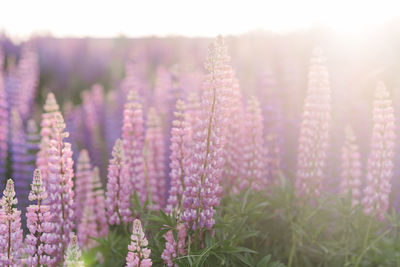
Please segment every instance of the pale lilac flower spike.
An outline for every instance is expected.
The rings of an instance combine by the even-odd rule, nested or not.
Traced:
[[[52,222],[52,215],[50,212],[50,206],[41,204],[43,200],[47,199],[47,193],[43,185],[41,177],[40,170],[36,169],[34,173],[33,181],[31,185],[31,190],[29,194],[29,201],[34,201],[37,203],[28,206],[26,215],[27,219],[27,227],[29,231],[25,239],[26,243],[25,251],[28,256],[25,263],[29,266],[40,266],[44,265],[49,266],[54,266],[55,262],[54,253],[56,249],[57,236],[53,233],[54,229],[54,225]]]
[[[356,140],[354,133],[351,127],[347,126],[345,130],[345,142],[342,147],[341,164],[341,178],[340,191],[342,195],[347,195],[351,190],[352,194],[352,204],[355,205],[360,202],[361,192],[361,177],[362,173],[359,149]]]
[[[15,196],[14,183],[10,178],[7,182],[6,187],[3,193],[3,196],[0,202],[1,207],[0,214],[0,266],[22,266],[21,258],[22,248],[22,235],[21,222],[20,218],[21,212],[14,207],[18,202]]]
[[[396,137],[395,132],[395,122],[394,111],[392,105],[392,101],[389,97],[389,93],[383,83],[379,81],[375,93],[375,100],[373,106],[373,125],[371,143],[371,149],[367,165],[367,177],[366,186],[364,190],[364,197],[362,201],[365,213],[370,215],[374,215],[383,220],[389,206],[389,197],[391,190],[391,181],[393,173],[393,162],[395,141]]]
[[[108,172],[106,199],[107,216],[110,225],[120,225],[122,218],[121,214],[125,213],[121,211],[122,207],[128,207],[128,211],[129,209],[130,203],[121,204],[122,200],[127,201],[127,198],[122,198],[121,194],[122,188],[126,185],[123,183],[130,182],[123,177],[123,168],[124,156],[121,139],[117,139],[115,143],[114,147],[112,151],[112,158],[109,163]]]
[[[90,161],[89,155],[87,150],[83,149],[80,153],[76,165],[76,169],[75,194],[75,220],[78,225],[81,221],[82,216],[86,198],[90,188],[90,184],[92,173],[92,167]]]
[[[141,223],[139,219],[135,219],[133,223],[133,231],[131,237],[131,242],[128,248],[128,254],[126,258],[126,267],[148,267],[152,266],[152,262],[149,257],[151,252],[151,250],[147,248],[148,242],[143,231]]]
[[[176,104],[176,110],[174,114],[176,118],[172,123],[171,134],[170,172],[171,186],[168,199],[167,212],[180,211],[182,206],[183,194],[185,188],[184,179],[187,167],[190,163],[190,152],[189,147],[191,132],[190,124],[188,123],[185,111],[185,104],[182,100],[178,100]]]
[[[78,245],[78,241],[76,235],[72,232],[71,235],[70,241],[68,247],[64,256],[64,267],[85,267],[85,265],[82,259],[81,252],[81,251]]]
[[[174,259],[179,258],[177,257],[185,256],[187,252],[185,248],[186,246],[185,241],[187,233],[187,230],[185,225],[180,223],[177,227],[178,232],[177,237],[178,237],[178,241],[175,240],[172,230],[170,230],[163,236],[166,240],[166,246],[163,252],[161,257],[164,261],[165,264],[169,267],[179,267],[175,262],[174,264]]]
[[[327,69],[325,65],[325,59],[320,48],[316,48],[313,52],[308,80],[308,88],[305,101],[302,120],[300,130],[299,142],[297,162],[296,188],[298,196],[313,197],[319,197],[321,194],[322,187],[327,161],[327,156],[329,141],[329,133],[331,118],[331,103],[329,80]]]
[[[205,65],[209,73],[206,78],[203,89],[200,117],[193,131],[193,137],[192,157],[190,166],[188,166],[188,173],[185,179],[184,204],[184,211],[181,217],[186,224],[188,228],[197,229],[206,229],[211,230],[215,222],[213,218],[215,213],[215,208],[219,205],[221,193],[222,193],[220,182],[225,163],[224,151],[226,131],[231,110],[232,86],[233,73],[232,69],[229,65],[229,59],[226,46],[222,37],[218,37],[215,43],[212,44],[209,49],[209,55]]]
[[[64,142],[63,139],[67,137],[68,133],[64,132],[65,126],[63,118],[61,114],[58,114],[53,120],[53,124],[49,150],[48,167],[48,177],[47,190],[50,198],[46,202],[49,206],[54,217],[55,229],[55,233],[57,236],[57,262],[62,259],[62,257],[69,242],[69,237],[74,225],[73,199],[74,195],[73,188],[73,167],[72,152],[70,143]]]

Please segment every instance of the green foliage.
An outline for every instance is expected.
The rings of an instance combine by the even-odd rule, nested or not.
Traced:
[[[215,216],[214,233],[206,232],[201,234],[202,238],[196,237],[197,232],[190,230],[186,242],[188,244],[187,255],[178,257],[175,261],[180,267],[215,266],[254,266],[258,267],[305,266],[400,266],[400,215],[393,210],[383,222],[364,214],[361,205],[351,205],[351,192],[347,197],[336,194],[330,194],[313,201],[297,198],[292,183],[282,178],[280,184],[269,186],[267,191],[257,192],[249,189],[237,194],[231,194],[224,196]],[[164,266],[161,255],[165,247],[164,233],[172,229],[176,239],[177,218],[162,211],[152,211],[150,201],[141,206],[136,196],[132,204],[137,210],[149,241],[149,247],[152,251],[151,256],[154,266]],[[91,266],[124,266],[131,226],[122,225],[112,229],[108,237],[98,240],[99,246],[84,253],[85,261]],[[104,263],[99,265],[95,255],[99,252],[104,256]]]

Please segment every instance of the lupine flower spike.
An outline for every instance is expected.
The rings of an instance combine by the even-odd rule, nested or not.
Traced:
[[[36,122],[32,119],[29,119],[27,123],[27,134],[26,138],[27,144],[27,162],[29,166],[28,169],[28,173],[31,174],[34,172],[36,164],[36,156],[39,150],[40,138]]]
[[[135,219],[133,223],[133,231],[131,237],[131,242],[128,248],[128,254],[126,258],[126,267],[148,267],[152,266],[152,262],[149,257],[151,252],[151,250],[147,248],[148,242],[143,231],[142,226],[140,220]]]
[[[154,108],[149,109],[146,135],[145,142],[144,159],[145,163],[145,171],[148,185],[154,205],[153,208],[156,209],[163,208],[166,200],[166,188],[165,165],[165,155],[164,140],[161,125],[161,121]]]
[[[298,155],[297,160],[297,171],[296,188],[298,196],[316,197],[320,196],[327,162],[327,153],[329,138],[329,132],[331,117],[330,91],[328,73],[325,64],[325,59],[321,50],[317,48],[313,52],[309,74],[308,89],[305,101],[299,139]]]
[[[182,100],[178,100],[176,104],[175,119],[172,124],[173,124],[171,131],[171,143],[170,147],[171,151],[170,156],[170,180],[171,186],[168,199],[167,212],[180,211],[182,206],[183,193],[185,188],[184,182],[184,178],[189,164],[190,156],[189,146],[191,134],[191,130],[185,112],[185,105]]]
[[[90,189],[90,185],[92,173],[92,168],[88,152],[85,149],[80,152],[77,162],[76,166],[76,170],[75,195],[75,211],[74,209],[75,217],[75,221],[79,224],[81,220],[86,199],[88,193]]]
[[[164,261],[165,264],[169,267],[178,267],[178,264],[174,263],[174,259],[186,255],[186,242],[185,240],[187,235],[187,231],[185,225],[180,223],[177,227],[178,232],[177,237],[178,237],[178,241],[175,240],[172,230],[170,230],[163,236],[166,240],[166,246],[161,256]]]
[[[361,177],[362,173],[361,166],[360,155],[357,143],[356,142],[356,138],[351,127],[347,126],[345,130],[345,142],[342,148],[342,152],[341,159],[342,162],[341,167],[341,179],[340,190],[341,194],[346,195],[351,191],[352,199],[352,204],[355,205],[359,203],[361,195]]]
[[[125,198],[122,198],[121,193],[123,187],[126,186],[123,184],[129,180],[123,178],[123,169],[124,155],[122,147],[122,141],[119,139],[116,140],[112,153],[112,158],[110,161],[108,169],[106,200],[107,214],[108,220],[110,225],[120,225],[122,218],[121,214],[125,214],[129,213],[129,199]],[[128,212],[121,211],[122,207],[128,207]],[[128,202],[124,204],[121,204],[123,200]]]
[[[232,89],[232,70],[228,63],[229,59],[224,41],[222,37],[218,37],[215,43],[210,46],[206,67],[209,73],[206,78],[202,95],[201,112],[199,120],[194,129],[191,166],[189,166],[189,171],[185,180],[184,203],[184,211],[181,219],[187,224],[188,228],[197,229],[211,229],[215,222],[213,218],[215,212],[215,208],[219,205],[221,192],[220,180],[225,163],[224,158],[225,134],[230,114]]]
[[[377,86],[375,93],[375,100],[373,106],[373,124],[370,155],[368,159],[367,172],[367,177],[366,186],[364,190],[364,196],[362,203],[366,214],[375,215],[380,219],[384,219],[384,215],[387,211],[389,206],[389,197],[391,190],[391,180],[393,173],[393,163],[395,140],[395,122],[394,111],[392,106],[392,102],[389,97],[389,93],[384,85],[381,81]]]
[[[40,146],[40,150],[37,155],[36,164],[37,168],[41,171],[43,183],[48,191],[47,185],[49,169],[49,164],[48,160],[49,156],[50,144],[51,136],[53,132],[53,128],[55,117],[61,114],[59,110],[59,107],[56,101],[55,97],[53,93],[49,93],[47,97],[46,102],[44,106],[44,111],[45,111],[42,115],[41,129],[40,133],[41,137]]]
[[[96,166],[93,170],[92,176],[90,184],[90,189],[88,192],[83,216],[82,221],[78,228],[79,243],[81,247],[90,247],[92,242],[89,237],[102,237],[108,235],[108,229],[107,220],[105,212],[105,208],[104,191],[101,184],[99,174],[99,170]]]
[[[85,267],[85,265],[82,259],[81,252],[81,251],[78,245],[78,241],[76,235],[72,233],[71,236],[69,244],[64,257],[64,267]]]
[[[29,201],[34,201],[37,203],[28,206],[26,215],[27,219],[27,227],[29,232],[26,238],[26,246],[25,251],[28,256],[26,263],[29,266],[54,266],[55,262],[54,255],[56,248],[57,236],[53,233],[54,229],[54,226],[52,222],[52,215],[50,212],[50,206],[41,204],[47,197],[47,193],[42,182],[40,171],[37,168],[34,172],[33,181],[31,185],[31,190],[29,194]]]
[[[264,171],[266,166],[264,149],[263,128],[263,121],[259,102],[255,98],[251,98],[248,102],[245,120],[245,128],[247,132],[247,137],[244,142],[244,153],[243,157],[244,161],[244,166],[242,175],[243,179],[239,184],[239,188],[243,189],[249,186],[256,190],[265,189],[267,183]]]
[[[69,242],[70,233],[74,227],[73,202],[74,193],[73,190],[73,164],[71,146],[69,143],[63,141],[64,138],[68,136],[68,132],[64,132],[65,126],[64,121],[61,114],[58,114],[54,120],[52,129],[53,131],[51,136],[48,161],[49,165],[48,170],[49,172],[47,188],[49,196],[48,204],[54,217],[55,229],[55,233],[58,239],[57,242],[57,261],[61,259]]]
[[[20,218],[21,212],[14,207],[18,202],[15,197],[14,184],[10,178],[7,182],[6,187],[3,193],[3,196],[0,202],[1,206],[0,215],[0,260],[1,266],[6,266],[11,267],[18,266],[22,266],[21,260],[22,244],[22,234],[21,223]]]
[[[143,204],[147,197],[147,189],[144,174],[143,146],[144,142],[144,125],[142,108],[138,100],[137,91],[130,91],[128,98],[128,102],[126,103],[124,108],[122,137],[123,147],[125,156],[125,160],[124,164],[127,169],[127,174],[125,177],[130,180],[121,191],[123,198],[130,198],[132,195],[132,188],[136,191],[140,200]],[[121,214],[126,222],[130,216],[129,211],[129,207],[122,207],[123,210],[127,212],[127,214]],[[122,203],[129,203],[129,200],[123,200]]]

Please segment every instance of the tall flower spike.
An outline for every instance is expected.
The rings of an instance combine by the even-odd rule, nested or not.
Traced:
[[[110,161],[108,169],[107,185],[106,200],[107,214],[108,220],[110,225],[120,225],[122,218],[121,214],[125,214],[129,213],[129,205],[130,207],[129,199],[123,198],[121,194],[122,190],[127,184],[123,184],[130,181],[124,178],[124,171],[123,167],[124,157],[121,138],[116,140],[112,153],[112,158]],[[123,207],[128,209],[128,211],[122,211]],[[122,201],[129,201],[126,203],[122,203]],[[128,223],[128,220],[124,221]]]
[[[166,198],[166,188],[165,165],[165,153],[164,140],[161,126],[161,122],[154,108],[150,108],[148,116],[147,127],[145,142],[144,156],[145,166],[145,170],[148,186],[151,194],[152,200],[155,204],[155,209],[163,208],[165,204]]]
[[[186,248],[185,250],[186,244],[186,238],[187,230],[184,224],[179,224],[177,227],[178,232],[177,235],[178,241],[175,240],[172,230],[170,230],[163,236],[166,240],[166,246],[163,252],[161,257],[164,261],[165,264],[169,267],[178,267],[178,266],[175,262],[174,264],[174,259],[186,255]]]
[[[308,88],[304,107],[299,139],[298,155],[297,162],[297,175],[296,184],[297,194],[301,196],[315,196],[317,197],[321,195],[321,190],[327,162],[327,153],[329,142],[329,131],[331,118],[329,77],[325,63],[325,58],[322,54],[321,50],[317,48],[313,52],[309,74]]]
[[[239,184],[239,188],[243,189],[249,186],[256,190],[260,190],[265,189],[266,183],[267,182],[264,173],[266,167],[264,155],[263,125],[263,121],[259,102],[253,97],[248,102],[245,120],[246,137],[244,143],[244,153],[243,160],[244,158],[243,178]]]
[[[366,186],[364,189],[364,197],[362,203],[366,214],[375,215],[380,219],[384,219],[384,215],[387,211],[389,206],[389,197],[391,190],[391,180],[393,173],[393,163],[395,140],[395,122],[394,111],[392,106],[392,102],[389,97],[389,93],[383,83],[379,81],[375,93],[375,98],[373,106],[373,125],[371,141],[371,150],[367,165],[367,177]]]
[[[147,197],[147,190],[144,172],[143,147],[144,141],[143,111],[138,99],[136,91],[131,91],[128,96],[128,101],[125,105],[124,109],[122,137],[123,147],[125,155],[125,160],[124,164],[127,169],[126,179],[131,179],[130,182],[125,184],[125,188],[122,188],[122,197],[128,199],[121,201],[124,203],[129,203],[129,199],[134,189],[137,193],[141,202],[144,203]],[[120,214],[125,217],[124,221],[128,220],[130,216],[128,207],[122,207],[128,214]]]
[[[173,126],[171,130],[171,143],[170,147],[171,151],[170,156],[170,183],[171,185],[168,199],[167,212],[177,211],[177,212],[181,211],[183,194],[185,188],[184,179],[187,167],[190,163],[189,154],[190,156],[189,146],[191,134],[191,130],[185,113],[185,104],[182,100],[178,100],[176,104],[175,119],[172,123]]]
[[[49,93],[47,97],[46,102],[44,106],[44,112],[42,115],[41,129],[40,133],[41,137],[40,146],[40,150],[37,155],[36,164],[37,168],[41,171],[43,183],[48,191],[47,184],[49,172],[49,156],[50,144],[51,136],[53,132],[53,127],[54,121],[56,116],[61,115],[58,104],[57,103],[55,97],[53,93]]]
[[[19,114],[17,109],[13,108],[11,111],[11,128],[10,126],[11,150],[12,173],[15,183],[15,188],[17,196],[19,200],[18,205],[18,210],[25,210],[28,204],[28,200],[27,196],[29,192],[29,179],[30,181],[29,167],[27,163],[28,160],[27,155],[27,146],[25,133],[22,121]]]
[[[108,229],[107,220],[105,212],[105,206],[104,191],[100,179],[99,170],[96,166],[93,170],[90,183],[90,188],[87,194],[87,198],[85,202],[85,210],[81,224],[90,226],[86,227],[79,226],[78,236],[81,247],[90,247],[90,237],[102,237],[108,235]],[[94,231],[90,231],[84,228],[92,228],[93,222],[95,226]]]
[[[345,142],[342,148],[341,162],[341,179],[340,190],[341,194],[346,195],[351,191],[352,193],[352,204],[354,205],[359,203],[361,195],[361,177],[362,173],[361,166],[360,155],[358,146],[356,142],[356,138],[351,127],[347,126],[345,130]]]
[[[78,241],[76,235],[72,233],[71,236],[69,244],[64,257],[64,267],[85,267],[85,265],[82,259],[81,252],[81,251],[78,245]]]
[[[140,220],[135,219],[133,223],[133,231],[131,237],[131,242],[128,248],[128,253],[126,259],[126,267],[148,267],[152,266],[152,262],[149,257],[151,252],[151,250],[147,248],[148,242],[143,231],[142,226]]]
[[[73,164],[71,146],[69,143],[63,141],[64,138],[68,136],[68,132],[64,132],[65,126],[63,118],[61,114],[57,115],[53,122],[53,130],[50,143],[48,163],[49,164],[48,171],[49,171],[47,189],[50,198],[46,202],[50,207],[53,215],[55,226],[55,233],[57,237],[57,262],[62,259],[62,257],[69,242],[70,233],[74,227],[73,200],[74,195],[73,188]]]
[[[54,226],[52,222],[52,216],[50,212],[50,206],[41,204],[47,197],[47,193],[42,182],[40,171],[37,168],[34,172],[33,181],[31,185],[31,190],[29,194],[29,201],[36,201],[36,204],[28,206],[26,215],[27,219],[27,227],[29,231],[25,239],[26,243],[25,251],[28,256],[26,260],[27,266],[54,266],[55,262],[54,255],[56,248],[55,242],[57,241],[56,237],[53,232],[54,230]]]
[[[14,208],[18,201],[15,197],[14,185],[13,181],[9,179],[0,202],[1,206],[0,217],[0,260],[1,266],[22,266],[21,258],[22,246],[22,232],[20,218],[21,212],[15,208]]]
[[[225,190],[228,191],[233,190],[234,192],[238,191],[239,182],[242,177],[243,171],[245,169],[244,162],[244,142],[249,136],[245,137],[245,126],[244,128],[245,117],[244,119],[245,114],[244,107],[242,102],[240,89],[239,84],[237,78],[234,78],[233,86],[232,107],[232,113],[229,120],[227,135],[227,142],[225,148],[225,156],[226,160],[223,177],[227,178],[229,182],[223,184],[226,186]]]
[[[0,190],[3,190],[5,185],[5,181],[4,179],[6,171],[6,163],[8,147],[8,141],[7,143],[9,131],[8,118],[8,105],[6,93],[3,80],[3,73],[2,68],[3,58],[0,54],[0,126],[1,124],[0,131]]]
[[[92,168],[88,152],[85,149],[80,152],[77,162],[76,167],[75,195],[75,207],[74,211],[75,215],[75,221],[78,225],[81,221],[87,195],[91,187],[90,185],[92,173]]]
[[[215,208],[219,205],[221,190],[220,182],[223,169],[225,164],[224,157],[224,151],[226,131],[227,126],[230,115],[232,87],[232,70],[228,63],[229,59],[224,42],[222,37],[218,37],[215,43],[210,46],[206,67],[209,73],[206,77],[203,90],[201,108],[201,112],[199,120],[194,129],[191,166],[185,179],[184,204],[184,211],[182,215],[182,220],[186,222],[188,228],[197,229],[211,229],[215,222],[213,218],[215,212]]]

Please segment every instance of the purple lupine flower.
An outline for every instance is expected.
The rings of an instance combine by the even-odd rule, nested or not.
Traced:
[[[36,201],[36,204],[29,205],[26,215],[27,219],[27,227],[29,231],[25,239],[26,243],[25,251],[28,256],[25,263],[29,266],[40,266],[44,265],[49,266],[54,266],[55,262],[54,255],[56,248],[57,237],[54,233],[54,225],[52,222],[52,215],[50,211],[50,206],[41,204],[43,200],[47,199],[47,193],[42,182],[40,171],[37,168],[34,172],[33,181],[31,185],[31,190],[29,194],[29,201]]]
[[[263,124],[263,120],[259,102],[253,97],[248,101],[244,125],[246,132],[244,143],[243,159],[244,161],[243,171],[241,180],[238,185],[240,189],[251,187],[255,190],[263,190],[266,186],[266,179],[264,171],[266,167],[264,153]]]
[[[86,198],[89,191],[91,187],[90,183],[92,174],[92,168],[88,152],[85,149],[80,152],[76,166],[76,170],[75,191],[74,189],[75,195],[75,210],[74,208],[75,221],[78,225],[81,221],[84,207],[86,202]]]
[[[122,214],[131,214],[129,209],[130,205],[129,198],[123,198],[121,193],[123,188],[126,186],[125,183],[129,183],[130,181],[123,166],[124,162],[124,156],[121,139],[117,139],[114,146],[112,153],[112,158],[110,161],[108,168],[107,186],[106,199],[107,215],[108,219],[110,225],[120,225],[122,218]],[[124,222],[126,223],[130,221],[129,217],[124,216]],[[128,201],[127,203],[123,203],[123,201]],[[127,209],[124,212],[123,208]]]
[[[297,194],[301,196],[320,196],[327,162],[327,154],[329,139],[329,131],[331,118],[330,111],[330,90],[328,73],[325,64],[325,58],[322,54],[321,50],[317,48],[313,52],[309,74],[308,89],[304,107],[300,133],[297,160],[297,175],[296,184]]]
[[[169,102],[168,104],[169,97],[169,93],[170,89],[172,86],[172,79],[171,75],[165,68],[161,66],[157,68],[156,81],[155,80],[154,97],[153,95],[154,101],[155,101],[154,106],[156,106],[160,116],[161,117],[163,121],[165,121],[167,116],[168,116],[169,110]]]
[[[34,172],[36,164],[36,156],[39,150],[40,138],[37,125],[35,121],[33,119],[29,119],[27,123],[26,131],[27,153],[27,161],[28,173],[31,174]]]
[[[10,136],[11,141],[10,144],[12,167],[12,173],[15,187],[16,195],[19,201],[17,206],[19,210],[25,210],[28,204],[29,183],[30,177],[27,154],[27,146],[25,133],[22,121],[17,110],[14,107],[11,111]],[[25,226],[25,217],[23,217],[23,222]]]
[[[282,116],[282,104],[279,97],[276,78],[276,74],[272,71],[265,71],[262,76],[260,90],[259,94],[260,94],[262,113],[264,121],[264,130],[265,154],[267,166],[266,169],[266,174],[267,178],[271,183],[275,184],[279,182],[279,175],[281,170],[282,158],[282,126],[284,118]]]
[[[78,245],[78,240],[76,235],[72,232],[71,235],[70,241],[67,248],[66,252],[64,256],[64,262],[63,266],[66,267],[85,267],[85,265],[82,259],[81,251]]]
[[[13,181],[9,178],[0,203],[1,207],[0,214],[0,260],[1,266],[22,266],[21,257],[22,252],[23,238],[20,219],[21,212],[14,207],[18,202],[15,196],[14,185]]]
[[[4,87],[3,78],[3,73],[2,69],[3,57],[0,51],[0,123],[1,127],[0,128],[0,190],[3,190],[5,185],[5,178],[4,180],[6,169],[6,163],[8,147],[8,136],[9,132],[8,121],[8,106],[6,92]]]
[[[367,165],[367,177],[366,186],[364,189],[364,196],[362,202],[366,214],[375,215],[380,219],[384,219],[384,215],[387,211],[389,206],[389,197],[391,190],[391,180],[393,173],[393,167],[395,139],[395,124],[394,111],[392,105],[392,101],[389,97],[389,93],[383,83],[379,81],[375,93],[375,98],[373,108],[373,125],[371,143],[371,149]]]
[[[170,230],[163,236],[166,240],[165,248],[161,256],[161,257],[164,261],[165,264],[169,267],[178,267],[178,266],[175,262],[174,264],[174,259],[186,255],[186,240],[187,230],[184,224],[179,224],[177,227],[178,232],[177,235],[178,240],[176,241],[173,234],[172,230]]]
[[[147,198],[147,190],[144,172],[144,165],[143,152],[144,138],[143,113],[142,108],[138,100],[137,94],[135,91],[131,91],[128,96],[128,101],[125,105],[124,114],[122,136],[123,148],[125,156],[125,160],[124,164],[127,169],[127,174],[131,181],[130,183],[126,183],[124,188],[122,188],[122,197],[128,199],[121,202],[125,203],[129,203],[129,199],[132,194],[132,189],[136,191],[141,202],[144,203]],[[127,206],[122,208],[127,212],[128,212]],[[120,214],[129,218],[129,214]]]
[[[225,163],[224,158],[225,134],[230,114],[229,110],[231,101],[232,81],[232,69],[228,64],[229,60],[223,38],[218,37],[216,42],[210,46],[208,59],[206,63],[206,68],[209,72],[206,78],[203,91],[201,107],[201,112],[198,123],[195,126],[193,133],[193,143],[191,165],[185,178],[184,205],[184,211],[181,218],[187,224],[188,228],[197,229],[211,229],[215,222],[213,218],[215,212],[215,208],[219,205],[221,190],[220,182],[223,169]]]
[[[359,150],[358,146],[356,142],[356,138],[351,127],[347,126],[345,130],[345,142],[342,147],[341,156],[341,177],[340,190],[341,194],[346,195],[351,191],[352,199],[352,204],[355,205],[359,203],[361,195],[361,181],[362,169]]]
[[[128,248],[128,253],[126,259],[126,267],[148,267],[152,266],[152,262],[149,257],[151,252],[151,250],[147,248],[148,242],[143,231],[142,226],[140,220],[135,219],[133,223],[133,231],[131,237],[131,242]]]
[[[199,96],[197,92],[192,92],[188,95],[187,99],[186,112],[187,116],[187,120],[191,129],[195,129],[194,128],[197,122],[200,117],[201,107],[201,102],[200,104]]]
[[[58,104],[57,103],[55,97],[53,93],[49,93],[47,97],[46,102],[44,106],[44,111],[45,111],[42,115],[41,129],[40,133],[41,137],[40,146],[40,150],[37,155],[36,164],[37,168],[41,171],[42,179],[47,191],[50,193],[47,187],[48,178],[49,172],[49,162],[48,162],[50,154],[49,155],[50,145],[50,141],[52,137],[53,128],[53,124],[56,116],[61,115]]]
[[[148,186],[151,194],[152,200],[155,203],[154,208],[157,209],[165,207],[166,195],[166,188],[165,165],[165,148],[163,135],[161,126],[161,122],[159,117],[154,108],[150,108],[148,116],[146,133],[145,142],[144,154],[145,170]]]
[[[69,242],[70,233],[74,226],[74,217],[73,208],[74,204],[73,199],[74,195],[73,188],[73,177],[74,175],[71,145],[63,140],[64,138],[68,137],[68,133],[64,132],[65,126],[63,118],[61,114],[59,114],[54,118],[50,143],[48,163],[48,180],[47,187],[49,198],[46,202],[50,207],[54,217],[55,229],[55,233],[57,236],[57,243],[56,258],[58,263],[61,259]]]
[[[247,138],[251,138],[245,136],[244,118],[245,114],[243,104],[241,98],[241,94],[239,84],[237,79],[235,78],[233,82],[232,93],[232,113],[229,120],[228,129],[226,138],[225,155],[226,160],[223,177],[225,177],[229,182],[224,185],[228,187],[226,189],[227,191],[232,190],[236,192],[238,191],[238,183],[242,177],[243,170],[245,169],[244,162],[244,140]]]
[[[98,237],[105,237],[108,233],[108,227],[106,215],[105,206],[104,191],[100,179],[99,170],[96,166],[93,170],[89,184],[89,188],[85,202],[84,206],[85,208],[84,216],[81,222],[84,226],[79,225],[78,237],[81,247],[87,247],[89,241],[89,236]],[[88,232],[90,227],[85,227],[85,224],[89,226],[93,224],[95,225],[94,230],[96,232]]]
[[[25,121],[30,115],[34,100],[39,78],[39,69],[38,58],[37,54],[32,45],[29,43],[24,45],[21,52],[21,58],[18,63],[17,73],[18,81],[18,91],[16,92],[18,100],[16,108],[17,108],[23,121]]]
[[[106,99],[105,122],[105,136],[107,144],[107,151],[108,151],[107,155],[111,155],[115,141],[121,136],[122,123],[122,119],[116,119],[122,117],[122,114],[118,113],[119,108],[117,101],[117,92],[113,90],[108,92]]]
[[[187,120],[187,117],[185,113],[185,104],[182,100],[178,100],[176,104],[175,119],[172,124],[173,126],[171,130],[171,143],[170,147],[171,151],[169,158],[170,158],[170,181],[171,186],[167,203],[167,212],[180,211],[182,207],[182,203],[183,193],[185,189],[184,180],[187,167],[190,163],[189,158],[190,153],[189,146],[191,134],[191,129]]]
[[[99,243],[90,237],[97,238],[99,237],[96,220],[95,212],[93,209],[93,207],[85,206],[83,211],[82,218],[79,224],[77,229],[78,241],[80,247],[86,249],[90,249],[96,246]]]

